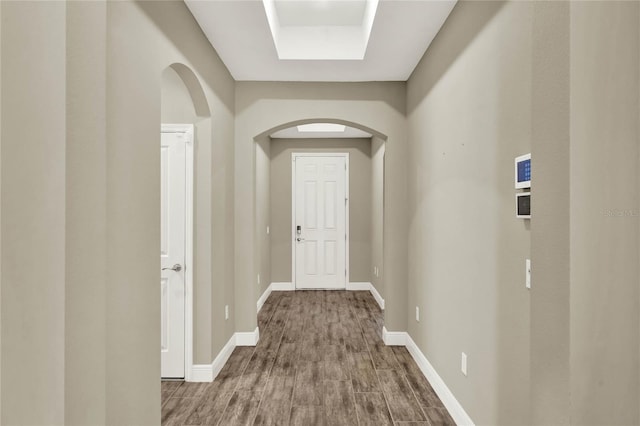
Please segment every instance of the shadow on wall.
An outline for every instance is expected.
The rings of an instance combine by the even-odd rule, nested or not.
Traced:
[[[457,21],[454,41],[449,40],[443,50],[439,41],[440,35],[436,36],[429,48],[430,55],[437,55],[440,61],[429,63],[429,78],[420,80],[422,84],[412,84],[412,93],[407,96],[406,114],[410,115],[423,98],[424,99],[461,54],[493,18],[506,3],[500,1],[477,2],[484,3],[484,7],[475,8],[477,13],[472,15],[461,13],[462,8],[460,2],[455,6],[444,25],[451,21]],[[452,34],[447,31],[448,36]]]
[[[390,99],[387,86],[379,85],[373,85],[369,82],[318,82],[310,86],[308,82],[271,82],[268,86],[261,82],[241,82],[247,87],[251,88],[252,99],[262,99],[296,101],[310,100],[315,102],[322,101],[369,101],[384,102],[403,116],[406,110],[406,103],[403,95]],[[236,112],[240,114],[251,106],[250,102],[246,104],[242,98],[236,98]],[[308,122],[330,122],[316,119]],[[397,84],[405,85],[405,82],[397,82]],[[351,127],[362,128],[362,126],[355,125]]]
[[[206,39],[196,32],[163,31],[164,29],[173,28],[176,20],[182,21],[187,20],[192,21],[193,28],[199,29],[199,26],[186,6],[183,1],[149,2],[135,2],[138,8],[155,23],[158,30],[163,32],[181,54],[187,59],[189,64],[197,71],[207,85],[216,93],[221,94],[220,99],[223,103],[225,99],[233,99],[234,87],[229,82],[230,75],[223,76],[213,70],[226,69],[213,48],[209,44]],[[234,111],[234,106],[226,102],[225,107],[230,111]],[[201,55],[203,49],[211,50],[211,55]],[[212,66],[211,62],[216,62],[216,66]],[[189,80],[184,80],[188,87]]]
[[[192,310],[193,326],[187,325],[186,330],[192,329],[193,336],[186,336],[186,343],[191,345],[186,354],[192,353],[192,362],[198,364],[210,363],[213,357],[212,348],[213,333],[211,319],[213,312],[212,299],[215,292],[216,281],[212,279],[212,241],[211,220],[213,205],[211,198],[212,145],[211,130],[211,112],[203,89],[198,78],[190,68],[180,63],[173,63],[162,72],[161,107],[161,123],[166,124],[190,124],[194,125],[195,149],[194,156],[193,219],[193,258],[191,299],[185,300],[188,305],[187,313]],[[188,370],[185,376],[189,377]]]
[[[192,70],[185,65],[179,63],[175,63],[169,66],[169,67],[178,74],[187,90],[191,99],[196,116],[200,118],[207,118],[212,116],[203,90],[198,79]]]
[[[281,130],[291,128],[300,125],[316,123],[327,123],[340,124],[355,128],[369,133],[385,141],[389,138],[382,133],[376,130],[360,124],[350,121],[331,118],[315,118],[313,119],[303,119],[285,123],[271,128],[261,133],[254,137],[254,141],[258,141],[275,133]]]

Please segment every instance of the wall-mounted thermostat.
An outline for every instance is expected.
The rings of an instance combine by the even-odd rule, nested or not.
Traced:
[[[515,189],[527,188],[531,188],[531,153],[514,158],[515,160]]]
[[[531,192],[522,192],[516,194],[516,218],[529,219],[531,218]]]

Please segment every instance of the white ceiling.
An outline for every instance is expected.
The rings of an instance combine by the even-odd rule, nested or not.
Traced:
[[[259,0],[184,0],[207,37],[235,79],[239,81],[406,81],[445,21],[457,0],[379,0],[363,60],[341,59],[279,59],[263,2]],[[361,19],[365,12],[363,0],[273,0],[278,16],[280,28],[290,31],[301,27],[313,32],[325,28],[344,29]],[[342,9],[338,18],[335,11],[309,12],[308,6],[318,8],[327,1]],[[297,47],[310,45],[306,40],[300,40]]]
[[[307,126],[305,130],[305,125],[299,126],[295,126],[278,131],[270,135],[272,138],[295,139],[306,139],[329,138],[372,138],[371,134],[362,130],[348,126],[339,126],[343,129],[333,129],[329,127],[322,129],[324,123],[315,123]],[[329,126],[338,126],[336,125],[330,124]],[[315,125],[317,128],[313,129]],[[320,131],[313,131],[315,130],[322,130]]]
[[[361,25],[363,20],[367,4],[367,0],[331,1],[314,1],[310,0],[302,1],[273,0],[278,17],[281,26],[316,26],[339,25],[344,26],[357,25]]]
[[[262,0],[277,54],[279,60],[362,60],[365,56],[379,0]]]

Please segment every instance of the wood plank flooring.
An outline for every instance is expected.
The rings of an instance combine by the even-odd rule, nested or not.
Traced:
[[[294,292],[272,292],[258,315],[260,341],[256,347],[237,347],[213,383],[162,382],[162,422],[163,426],[184,425],[346,425],[454,425],[453,420],[405,348],[384,346],[381,336],[383,313],[369,292],[335,291],[298,291]]]

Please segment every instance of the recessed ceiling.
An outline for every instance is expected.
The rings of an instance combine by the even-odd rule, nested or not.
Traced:
[[[342,138],[371,138],[372,134],[359,129],[348,126],[330,123],[312,123],[308,124],[295,126],[278,131],[270,135],[272,138],[293,139]]]
[[[351,0],[347,1],[317,0],[296,1],[286,0],[272,0],[281,26],[358,26],[362,24],[367,6],[367,0]]]
[[[188,7],[234,78],[239,81],[406,81],[456,4],[456,0],[433,1],[429,0],[289,0],[266,0],[273,8],[266,7],[262,0],[184,0]],[[363,34],[367,27],[370,22],[370,35],[366,41]],[[269,19],[267,10],[271,10],[274,16]],[[270,26],[270,20],[276,22],[277,27]],[[298,35],[287,39],[286,34]],[[372,13],[367,21],[367,13]]]
[[[362,60],[365,55],[379,0],[262,0],[277,54],[280,60]]]

